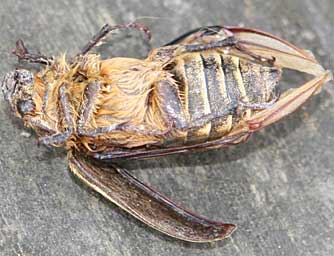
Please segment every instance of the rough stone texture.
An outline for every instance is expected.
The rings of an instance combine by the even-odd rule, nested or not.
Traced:
[[[195,154],[173,156],[155,160],[126,162],[122,164],[138,177],[193,210],[214,219],[237,223],[240,227],[228,240],[211,244],[192,244],[175,240],[150,229],[122,211],[82,184],[69,174],[63,152],[49,151],[42,147],[37,147],[34,135],[11,116],[2,98],[0,103],[0,255],[227,255],[333,255],[334,247],[334,105],[333,100],[334,88],[328,84],[325,89],[289,118],[257,134],[246,144],[227,149]],[[1,76],[16,66],[16,60],[10,53],[16,39],[22,38],[30,48],[37,49],[46,54],[74,54],[105,22],[120,23],[144,16],[153,18],[142,20],[151,28],[153,35],[152,45],[156,47],[190,29],[199,26],[221,23],[232,25],[245,25],[271,32],[313,52],[327,68],[334,69],[334,1],[290,0],[277,1],[259,0],[179,1],[130,0],[126,1],[103,0],[97,1],[42,0],[24,1],[1,0],[0,13],[0,72]],[[148,47],[143,43],[141,33],[115,35],[111,41],[114,46],[102,48],[109,54],[142,57],[147,53]],[[301,83],[303,75],[289,73],[282,86]]]

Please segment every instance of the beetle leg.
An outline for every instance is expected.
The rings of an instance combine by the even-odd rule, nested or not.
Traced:
[[[168,46],[181,43],[187,44],[185,43],[191,43],[199,39],[207,36],[211,36],[216,35],[221,32],[223,31],[225,32],[223,27],[219,25],[216,25],[214,26],[200,27],[187,32],[176,38],[164,45],[164,46]]]
[[[292,89],[283,94],[277,102],[271,106],[257,113],[243,123],[233,131],[232,130],[231,135],[240,133],[240,131],[251,132],[251,133],[270,125],[278,121],[284,117],[292,113],[306,102],[312,95],[316,94],[323,84],[328,81],[332,79],[331,74],[328,70],[320,76],[318,76],[306,83],[302,86],[296,89]]]
[[[205,142],[193,145],[179,146],[157,149],[147,149],[147,148],[140,150],[135,151],[135,150],[128,151],[124,150],[108,152],[102,152],[94,153],[93,157],[100,160],[109,160],[121,158],[140,159],[150,158],[163,156],[175,154],[180,153],[185,153],[203,149],[204,148],[215,148],[233,145],[238,143],[249,135],[249,131],[241,131],[240,133],[230,136],[215,140]]]
[[[56,133],[57,131],[48,124],[48,123],[41,119],[37,117],[32,117],[34,118],[28,118],[26,121],[27,123],[35,128],[35,127],[45,132],[50,133]]]
[[[181,103],[179,99],[178,91],[175,86],[171,81],[166,80],[162,80],[157,83],[155,87],[159,96],[160,103],[164,113],[165,113],[164,120],[165,118],[165,122],[177,129],[183,129],[189,125]]]
[[[31,63],[37,63],[46,65],[50,65],[52,64],[54,60],[53,57],[48,57],[42,54],[30,53],[25,46],[22,40],[18,40],[16,43],[16,47],[13,51],[13,54],[17,56],[19,60],[23,60],[28,62]]]
[[[237,50],[244,54],[249,56],[254,60],[262,63],[263,64],[269,65],[272,66],[274,65],[276,59],[273,56],[269,58],[256,54],[249,50],[240,43],[238,43],[233,47]]]
[[[109,133],[118,129],[119,125],[120,124],[115,124],[111,126],[105,127],[101,127],[94,129],[87,128],[87,126],[90,122],[95,110],[97,106],[97,103],[98,97],[101,91],[101,82],[96,80],[87,84],[85,91],[83,103],[81,108],[81,112],[79,118],[78,124],[77,131],[79,135],[84,136],[95,137],[102,134]]]
[[[48,136],[42,137],[38,139],[38,142],[43,145],[48,146],[52,145],[57,146],[63,145],[71,136],[72,135],[72,131],[66,131],[68,132],[59,133]]]
[[[29,119],[25,121],[30,125],[35,129],[37,129],[36,128],[49,134],[53,134],[57,134],[57,130],[51,127],[48,123],[43,120],[39,119],[41,118],[33,117],[35,118],[29,118]],[[62,141],[66,141],[66,140],[59,138],[53,139],[53,143],[49,142],[48,139],[53,136],[51,135],[50,136],[46,136],[38,138],[38,145],[42,144],[49,149],[51,149],[50,145],[54,144],[55,142]]]
[[[206,42],[211,41],[215,41],[217,40],[217,36],[221,36],[223,38],[229,37],[234,35],[233,33],[224,26],[220,25],[214,25],[210,26],[200,27],[187,32],[176,38],[164,45],[164,46],[168,46],[176,44],[188,44]]]
[[[85,127],[90,121],[93,115],[96,108],[97,101],[101,91],[101,82],[97,80],[96,80],[87,84],[86,88],[85,89],[83,102],[80,111],[79,119],[78,124],[78,133],[82,133],[85,129]]]
[[[77,177],[103,196],[139,220],[153,228],[170,236],[183,240],[194,242],[209,242],[223,239],[229,236],[236,229],[236,225],[213,221],[195,214],[179,205],[157,191],[132,176],[125,170],[113,165],[104,165],[103,163],[94,161],[85,157],[77,152],[69,152],[68,157],[69,165],[70,169]]]
[[[262,63],[266,63],[269,65],[273,65],[275,61],[275,57],[265,57],[257,54],[250,51],[239,42],[239,40],[232,35],[222,40],[214,41],[206,43],[196,44],[189,44],[184,46],[184,50],[182,53],[185,51],[186,52],[192,52],[203,51],[213,49],[225,48],[229,49],[230,48],[234,48],[240,52],[251,57],[253,59]]]
[[[52,135],[39,138],[39,142],[42,144],[49,146],[50,145],[54,145],[58,146],[63,144],[70,138],[74,131],[74,122],[73,124],[74,119],[69,98],[66,91],[66,85],[62,84],[59,88],[60,103],[63,115],[64,115],[64,122],[66,126],[66,130],[64,132],[53,134]]]
[[[112,26],[108,24],[106,24],[102,27],[98,33],[94,35],[90,41],[83,47],[81,51],[78,55],[83,55],[87,54],[90,50],[100,44],[103,39],[110,33],[113,31],[120,29],[129,28],[133,28],[144,32],[149,41],[151,37],[151,33],[147,26],[141,23],[135,22],[129,22],[129,23]]]

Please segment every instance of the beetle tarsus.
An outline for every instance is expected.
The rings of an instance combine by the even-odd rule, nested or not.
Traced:
[[[23,41],[21,39],[16,42],[16,47],[12,52],[13,54],[17,56],[19,60],[23,60],[28,62],[31,63],[36,63],[46,65],[51,65],[53,62],[53,57],[48,57],[42,54],[30,53],[25,46]]]
[[[245,47],[243,46],[241,41],[239,41],[234,47],[241,52],[247,55],[248,55],[254,59],[254,60],[266,65],[273,66],[275,62],[276,58],[272,56],[271,58],[264,57],[260,55],[258,55],[250,51]]]
[[[110,33],[115,30],[127,28],[136,29],[144,32],[148,40],[152,39],[151,38],[151,33],[148,27],[144,24],[136,22],[129,22],[129,23],[112,26],[108,24],[106,24],[102,27],[98,33],[94,35],[90,41],[83,47],[81,51],[78,55],[84,55],[86,54],[95,47],[102,42],[103,39]]]
[[[61,146],[65,144],[72,134],[72,131],[67,131],[63,133],[54,134],[49,136],[41,137],[38,140],[39,144],[43,145],[47,147],[54,146]]]

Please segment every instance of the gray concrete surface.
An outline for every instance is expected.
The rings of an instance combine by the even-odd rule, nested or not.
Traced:
[[[0,255],[188,255],[294,255],[327,256],[334,254],[334,119],[333,86],[327,85],[325,89],[291,117],[257,134],[246,144],[227,149],[196,154],[172,156],[155,160],[123,162],[123,166],[140,178],[186,206],[211,218],[235,223],[240,226],[231,238],[221,242],[203,245],[186,243],[169,238],[147,227],[122,211],[82,184],[69,174],[63,151],[50,151],[36,145],[36,139],[31,131],[24,129],[18,120],[12,118],[4,101],[0,99]],[[104,22],[120,23],[144,16],[152,16],[144,21],[151,28],[153,35],[152,46],[156,47],[194,27],[220,23],[256,27],[283,37],[301,47],[311,50],[327,68],[334,69],[334,2],[330,0],[291,0],[275,1],[261,0],[179,1],[95,0],[24,1],[0,0],[0,76],[15,67],[17,61],[10,53],[18,37],[24,39],[29,47],[47,54],[75,53]],[[113,47],[103,47],[107,54],[144,57],[149,47],[142,42],[140,33],[123,33],[112,38]],[[289,72],[282,86],[301,83],[304,76]]]

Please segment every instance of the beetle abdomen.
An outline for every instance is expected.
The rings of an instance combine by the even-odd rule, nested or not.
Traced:
[[[182,55],[175,60],[176,65],[172,71],[179,87],[179,93],[188,123],[187,127],[181,128],[188,131],[185,140],[191,142],[217,138],[222,136],[229,132],[232,128],[245,114],[250,115],[253,110],[242,107],[241,102],[245,103],[262,103],[270,101],[274,93],[281,72],[278,68],[265,66],[233,56],[221,54],[215,51],[207,51]]]

